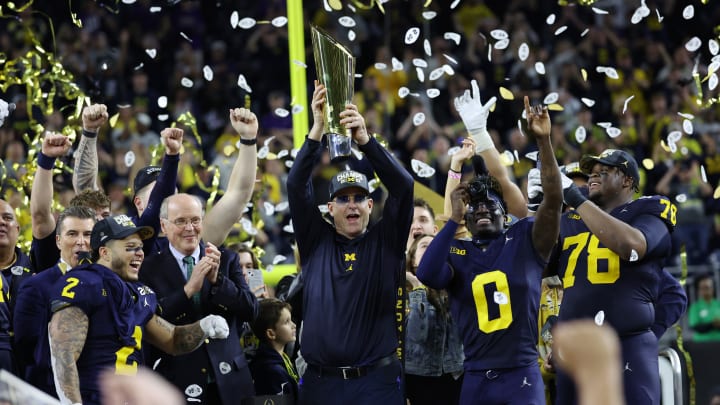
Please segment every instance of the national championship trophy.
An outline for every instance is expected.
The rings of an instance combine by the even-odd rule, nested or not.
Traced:
[[[331,161],[336,162],[347,158],[351,153],[351,144],[352,140],[350,130],[341,125],[339,113],[345,109],[346,104],[351,103],[354,93],[355,65],[355,59],[348,49],[325,32],[315,26],[311,26],[312,43],[316,69],[319,82],[326,86],[326,98],[324,111],[325,117],[324,133],[327,137],[327,144]]]

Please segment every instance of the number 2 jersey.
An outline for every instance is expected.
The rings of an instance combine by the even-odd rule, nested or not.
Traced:
[[[145,326],[155,313],[157,306],[156,294],[148,287],[139,282],[125,282],[107,267],[96,264],[78,266],[63,276],[54,286],[50,301],[53,314],[70,306],[80,308],[88,318],[88,330],[83,349],[77,362],[81,392],[84,404],[100,403],[100,392],[98,384],[98,378],[101,372],[111,368],[116,374],[127,375],[136,375],[138,365],[143,363],[141,344]]]
[[[608,323],[622,336],[647,332],[653,324],[655,316],[654,304],[656,299],[663,264],[671,252],[671,235],[676,219],[676,207],[664,196],[646,196],[619,206],[610,212],[611,216],[629,224],[643,233],[647,242],[647,252],[641,260],[624,261],[614,252],[603,246],[595,235],[591,233],[577,212],[571,211],[562,216],[559,241],[550,268],[556,268],[564,288],[563,302],[559,316],[560,321],[582,318],[594,319],[598,323]]]
[[[538,355],[536,346],[538,339],[537,323],[542,273],[546,263],[537,253],[532,243],[532,228],[535,218],[525,218],[512,225],[506,232],[490,242],[484,249],[469,240],[453,240],[458,224],[450,220],[436,236],[423,256],[417,272],[418,278],[425,284],[436,289],[447,289],[450,299],[450,309],[463,339],[466,370],[478,370],[522,367],[537,363]]]

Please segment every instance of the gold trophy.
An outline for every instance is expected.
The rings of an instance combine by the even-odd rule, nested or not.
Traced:
[[[331,161],[336,162],[347,158],[351,153],[351,135],[350,130],[341,125],[339,113],[345,109],[346,104],[351,103],[354,93],[355,65],[355,59],[347,48],[316,26],[311,26],[312,43],[316,69],[319,82],[326,86],[326,98],[324,111],[325,115],[324,133],[327,137],[327,143]]]

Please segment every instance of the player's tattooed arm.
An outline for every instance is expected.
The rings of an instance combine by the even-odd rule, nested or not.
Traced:
[[[67,398],[72,403],[82,403],[80,391],[79,376],[76,362],[82,352],[87,335],[89,320],[85,313],[80,308],[71,306],[60,310],[53,315],[49,328],[51,354],[53,359],[52,367],[56,380],[56,390],[61,399]]]
[[[187,325],[181,325],[177,326],[170,323],[164,319],[158,316],[153,316],[146,328],[148,340],[154,345],[169,354],[178,355],[191,352],[198,348],[203,342],[206,337],[198,322]]]

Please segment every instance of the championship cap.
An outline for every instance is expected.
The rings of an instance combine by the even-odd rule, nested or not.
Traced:
[[[561,173],[565,175],[570,178],[574,178],[579,177],[583,178],[587,180],[589,176],[581,170],[579,162],[572,162],[560,167]]]
[[[93,250],[97,250],[111,240],[123,239],[133,234],[137,233],[139,237],[143,240],[147,239],[153,236],[154,232],[152,228],[147,226],[136,227],[128,215],[117,215],[108,217],[100,221],[96,222],[92,230],[90,243]]]
[[[367,193],[369,193],[368,181],[365,175],[359,172],[352,170],[347,170],[337,174],[332,178],[329,190],[331,199],[340,191],[347,188],[354,187],[362,189]]]
[[[157,166],[148,166],[139,170],[135,177],[133,184],[133,190],[135,195],[137,192],[153,182],[157,180],[161,170],[161,167]]]
[[[608,166],[617,167],[626,175],[633,179],[633,186],[636,190],[639,186],[639,181],[640,179],[638,165],[634,158],[628,153],[624,151],[615,149],[607,149],[597,156],[589,155],[584,155],[580,162],[580,167],[583,172],[589,175],[594,165],[597,163],[603,164]]]

